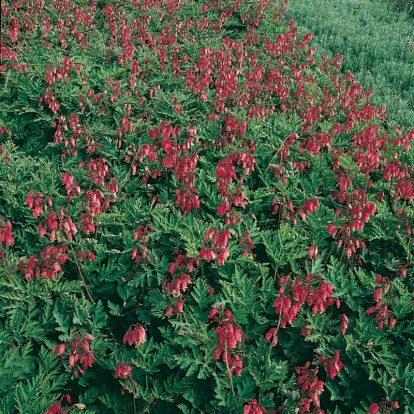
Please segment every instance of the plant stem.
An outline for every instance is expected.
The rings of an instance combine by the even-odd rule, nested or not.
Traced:
[[[236,397],[235,393],[232,379],[232,375],[230,371],[230,368],[228,362],[228,358],[227,343],[227,339],[225,342],[225,356],[226,354],[225,361],[226,366],[228,374],[228,375],[230,382],[230,383],[232,394],[235,398]]]
[[[135,386],[134,382],[132,378],[132,375],[130,375],[130,380],[132,387],[133,406],[134,414],[136,414],[136,409],[135,392],[136,394]]]
[[[1,252],[2,262],[6,275],[11,279],[12,279],[12,275],[9,271],[6,265],[6,264],[3,254],[4,256],[4,252],[2,250]]]
[[[271,340],[271,341],[268,354],[268,361],[270,362],[271,351],[272,351],[273,346],[273,342],[279,330],[281,321],[282,309],[280,313],[279,312],[279,317],[278,324]],[[282,300],[281,307],[283,307],[283,298]]]
[[[263,177],[266,174],[270,166],[273,162],[274,158],[278,155],[279,152],[283,147],[288,138],[289,137],[286,137],[279,148],[273,156],[268,165],[265,171]]]
[[[83,284],[87,294],[90,300],[94,305],[95,303],[89,291],[84,278],[78,261],[77,260],[75,252],[71,243],[70,241],[69,244],[73,256],[74,262],[78,272],[78,274]]]

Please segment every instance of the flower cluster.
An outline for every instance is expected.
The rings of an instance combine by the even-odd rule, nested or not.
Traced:
[[[266,413],[266,409],[258,404],[257,400],[255,399],[251,399],[243,408],[243,414],[259,414]]]
[[[56,98],[52,93],[51,89],[50,88],[46,88],[45,94],[39,98],[39,102],[38,103],[39,107],[41,107],[43,101],[47,103],[49,108],[55,116],[58,111],[61,105],[56,99]]]
[[[321,280],[319,284],[319,288],[314,288],[307,298],[307,304],[312,308],[312,312],[315,316],[318,312],[323,313],[327,308],[335,303],[338,309],[340,305],[339,299],[335,299],[331,296],[333,292],[333,285],[322,280]],[[308,275],[307,278],[314,276],[312,275]]]
[[[95,359],[95,353],[90,348],[90,343],[94,338],[91,334],[81,335],[79,332],[75,332],[72,339],[64,343],[58,344],[54,349],[53,353],[58,356],[62,356],[63,355],[68,356],[68,370],[73,372],[74,376],[77,378],[79,374],[84,375],[84,369],[92,367],[93,362]]]
[[[72,411],[74,409],[81,410],[85,410],[86,406],[85,405],[80,403],[74,404],[70,405],[72,406],[64,407],[62,405],[62,401],[65,400],[69,405],[72,401],[70,394],[66,394],[54,403],[48,407],[47,411],[42,414],[65,414]]]
[[[391,401],[391,400],[382,399],[379,403],[374,403],[370,405],[368,410],[368,414],[386,414],[394,412],[394,410],[399,408],[399,402],[395,400]]]
[[[165,316],[169,316],[170,315],[174,312],[174,314],[178,315],[177,314],[183,311],[184,306],[185,302],[184,299],[178,299],[173,306],[168,306],[165,312]]]
[[[376,209],[376,205],[368,200],[365,190],[359,189],[353,189],[349,194],[346,190],[347,186],[352,183],[352,178],[346,176],[345,172],[340,172],[339,185],[341,189],[333,197],[334,200],[345,205],[344,210],[337,208],[336,213],[339,217],[343,217],[345,213],[350,220],[341,224],[340,235],[337,245],[340,248],[344,246],[347,257],[351,258],[359,248],[365,249],[366,245],[365,241],[352,235],[357,231],[362,233],[364,226],[371,218],[375,213]],[[338,230],[331,222],[327,229],[328,233],[335,238]]]
[[[186,271],[191,272],[199,265],[199,260],[196,258],[188,258],[186,254],[179,254],[175,260],[169,264],[169,273],[173,276],[175,276],[173,280],[169,283],[167,279],[164,280],[163,285],[166,286],[167,295],[171,295],[180,296],[187,290],[188,286],[192,283],[191,280],[190,274],[186,273]]]
[[[33,217],[37,217],[41,215],[46,211],[47,211],[47,206],[51,206],[53,205],[52,201],[50,197],[46,197],[46,200],[43,200],[43,194],[40,192],[38,192],[34,199],[33,190],[30,190],[27,198],[24,203],[26,205],[31,209],[32,209],[32,213]]]
[[[145,264],[147,261],[146,254],[147,256],[147,234],[155,231],[150,227],[149,223],[146,225],[142,225],[137,227],[134,233],[133,240],[135,241],[139,239],[140,242],[138,246],[133,246],[132,251],[131,257],[138,266],[142,259]],[[139,250],[137,250],[140,249],[140,253]]]
[[[368,309],[366,313],[371,314],[376,313],[375,320],[378,324],[378,330],[383,330],[384,324],[387,326],[392,327],[396,324],[396,319],[392,317],[393,313],[392,311],[388,309],[388,305],[383,303],[383,299],[384,299],[391,286],[391,282],[389,278],[384,277],[381,275],[377,275],[375,282],[380,285],[375,291],[373,296],[376,304]]]
[[[312,198],[308,200],[304,200],[302,203],[302,206],[297,210],[297,214],[300,216],[303,221],[306,221],[306,216],[314,212],[318,209],[319,205],[319,200],[315,198]]]
[[[80,194],[81,190],[79,184],[80,183],[75,182],[75,177],[72,175],[68,173],[63,172],[62,175],[62,184],[65,188],[67,194],[66,199],[69,202],[71,202],[73,196]]]
[[[318,378],[318,367],[311,369],[311,364],[308,360],[304,366],[298,367],[295,368],[297,374],[299,375],[297,379],[297,384],[301,386],[300,389],[303,395],[300,399],[298,403],[299,413],[302,414],[310,412],[312,403],[317,410],[312,412],[316,412],[320,414],[324,413],[324,411],[320,410],[320,396],[324,390],[324,382]]]
[[[124,334],[123,339],[123,344],[128,343],[131,347],[133,344],[136,348],[142,344],[146,341],[146,334],[145,330],[143,326],[139,324],[136,324],[129,327],[128,331]]]
[[[141,145],[139,149],[134,146],[130,147],[130,154],[132,155],[127,155],[124,157],[124,161],[129,164],[131,164],[132,175],[136,175],[137,171],[138,163],[142,163],[145,157],[150,163],[155,162],[158,158],[157,154],[152,146],[147,143]],[[149,175],[148,167],[144,168],[145,176],[143,180],[145,184]],[[157,178],[154,175],[153,178]]]
[[[18,268],[23,274],[26,279],[31,279],[34,277],[38,280],[41,274],[48,279],[55,280],[57,273],[62,272],[61,264],[64,264],[67,260],[67,250],[65,246],[52,246],[50,245],[41,251],[38,258],[30,256],[26,263],[22,259],[19,263]]]
[[[173,250],[174,253],[179,253],[175,260],[169,264],[169,272],[173,277],[173,281],[164,280],[163,284],[166,288],[167,295],[172,295],[176,298],[175,303],[167,307],[165,314],[167,316],[171,315],[174,311],[175,314],[182,312],[185,303],[183,298],[178,299],[188,288],[191,283],[192,283],[190,273],[196,269],[200,262],[197,258],[188,258],[186,254],[183,254],[179,248],[175,247]]]
[[[288,278],[280,278],[280,282],[279,295],[274,301],[273,305],[276,313],[280,318],[280,328],[286,328],[287,324],[291,325],[296,318],[303,303],[305,302],[310,290],[309,286],[303,285],[301,280],[298,276],[293,283],[291,280],[289,284]],[[291,291],[290,293],[287,289],[290,285]]]
[[[327,375],[330,377],[328,378],[334,379],[342,369],[343,368],[343,364],[341,360],[340,359],[340,352],[336,351],[333,357],[329,357],[325,355],[320,355],[318,358],[318,363],[323,365]]]
[[[288,325],[292,325],[296,319],[303,304],[307,303],[307,305],[311,307],[313,315],[325,312],[326,309],[334,304],[339,308],[340,304],[339,299],[335,299],[331,296],[333,291],[333,285],[323,280],[319,275],[307,274],[306,278],[296,277],[293,281],[287,277],[280,277],[279,281],[280,285],[278,297],[274,301],[273,305],[276,313],[280,319],[280,327],[284,328]],[[277,340],[274,336],[275,332],[267,332],[266,340],[270,341],[272,337],[273,344],[277,344]],[[319,283],[314,286],[315,282]]]
[[[163,285],[165,285],[167,290],[167,295],[169,295],[173,294],[177,296],[179,296],[184,292],[186,291],[188,287],[191,283],[191,279],[189,274],[185,273],[181,273],[180,277],[175,279],[171,282],[167,282],[167,280],[164,281]]]
[[[60,401],[56,401],[55,403],[49,406],[46,412],[43,413],[45,414],[65,414],[67,411],[67,409],[63,408]]]
[[[178,125],[174,126],[168,124],[167,121],[163,120],[160,128],[156,128],[149,131],[149,135],[155,141],[154,145],[165,152],[165,157],[159,160],[163,167],[168,171],[174,172],[176,180],[180,183],[181,188],[177,188],[175,192],[176,196],[175,207],[181,206],[183,214],[189,214],[193,208],[198,210],[200,203],[197,194],[197,190],[194,186],[195,176],[194,172],[196,168],[199,155],[197,152],[189,153],[187,151],[192,148],[194,143],[197,142],[197,137],[193,136],[192,132],[196,132],[192,129],[188,131],[189,136],[182,145],[179,142],[181,131]]]
[[[127,364],[123,362],[122,362],[120,363],[119,363],[115,371],[114,377],[115,379],[119,378],[126,379],[130,377],[132,373],[133,367],[132,367]]]
[[[268,342],[272,341],[272,346],[276,346],[278,342],[278,335],[277,337],[278,329],[276,328],[270,328],[268,332],[266,333],[265,338],[266,342]]]
[[[308,258],[311,259],[316,259],[319,251],[318,246],[312,245],[310,245],[308,249]]]
[[[78,232],[77,228],[68,213],[68,210],[64,208],[60,208],[58,213],[47,209],[53,206],[52,200],[48,197],[44,201],[42,192],[38,192],[34,199],[33,190],[30,190],[27,198],[24,204],[31,208],[33,217],[38,217],[45,214],[48,210],[48,216],[38,224],[39,233],[42,238],[48,231],[49,233],[50,242],[54,242],[56,238],[60,241],[62,237],[62,230],[68,240],[72,240],[74,234]],[[63,183],[68,186],[72,185],[73,177],[69,175],[64,175],[63,179]],[[68,191],[72,194],[72,190]]]
[[[56,238],[60,241],[62,238],[62,230],[67,238],[67,240],[71,241],[73,237],[78,231],[76,226],[73,222],[71,217],[68,214],[67,209],[60,209],[58,216],[55,212],[49,210],[47,219],[38,223],[39,236],[43,237],[49,231],[49,238],[51,242],[54,242]]]
[[[247,255],[252,258],[253,258],[253,253],[254,245],[252,240],[250,236],[251,231],[246,229],[246,233],[245,231],[242,236],[239,240],[239,245],[243,246],[244,244],[245,248],[242,252],[241,255]]]
[[[325,355],[321,355],[315,359],[317,364],[316,368],[311,368],[311,362],[306,362],[304,366],[298,367],[295,368],[297,374],[299,375],[297,379],[297,384],[301,386],[300,390],[302,395],[298,403],[299,413],[303,414],[311,411],[311,405],[315,406],[312,410],[312,414],[323,414],[324,412],[320,407],[320,396],[324,390],[324,382],[320,379],[318,377],[319,366],[323,366],[329,378],[333,379],[338,375],[339,371],[343,368],[343,364],[340,360],[339,352],[337,351],[332,358]]]
[[[228,247],[228,242],[231,237],[231,234],[229,230],[225,230],[221,231],[216,229],[209,229],[205,235],[204,242],[207,243],[212,239],[212,248],[205,248],[205,247],[200,250],[200,258],[208,261],[209,262],[215,259],[218,266],[223,265],[228,258],[230,253]]]
[[[237,345],[243,343],[243,339],[248,337],[243,333],[241,329],[235,322],[231,311],[227,310],[220,312],[217,308],[213,308],[209,315],[210,323],[218,322],[219,326],[216,327],[215,331],[217,335],[218,341],[214,354],[214,358],[217,360],[221,357],[227,368],[229,379],[234,375],[241,375],[243,365],[243,361],[237,351]]]
[[[14,240],[12,232],[12,224],[10,220],[8,220],[5,225],[0,225],[0,251],[3,256],[2,244],[5,243],[5,248],[9,250],[10,246],[14,244]]]
[[[76,256],[82,261],[80,262],[86,263],[86,262],[88,259],[92,261],[92,262],[96,260],[96,255],[90,251],[86,250],[79,249],[76,253]]]

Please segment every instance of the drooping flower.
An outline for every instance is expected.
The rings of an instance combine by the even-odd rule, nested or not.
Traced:
[[[379,408],[378,404],[374,403],[375,404],[371,404],[368,411],[368,414],[377,414],[379,410]]]
[[[346,314],[342,314],[341,317],[341,321],[340,326],[342,334],[345,335],[345,333],[348,327],[348,316],[347,318]]]
[[[258,405],[258,403],[256,399],[251,399],[243,408],[243,414],[257,414],[266,413],[266,409],[263,407]]]
[[[127,343],[130,345],[134,345],[136,348],[145,342],[146,338],[146,334],[145,330],[143,326],[139,324],[135,324],[137,325],[132,325],[124,335],[123,338],[123,343]]]
[[[115,379],[119,378],[125,379],[129,377],[131,375],[132,371],[133,368],[123,362],[121,362],[117,367],[114,376]]]
[[[337,233],[337,230],[333,224],[332,223],[328,225],[327,232],[333,237],[335,237]]]

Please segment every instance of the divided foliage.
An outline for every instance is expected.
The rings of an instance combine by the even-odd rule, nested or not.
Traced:
[[[413,318],[414,130],[385,127],[385,107],[377,108],[351,73],[340,75],[341,54],[331,61],[316,59],[310,33],[299,39],[293,20],[284,19],[287,0],[214,0],[205,3],[185,0],[24,0],[1,4],[0,140],[0,413],[144,413],[148,412],[219,413],[414,413],[414,322]]]

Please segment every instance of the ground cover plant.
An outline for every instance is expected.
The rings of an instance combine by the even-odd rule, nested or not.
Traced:
[[[387,125],[385,108],[373,105],[367,92],[351,73],[341,74],[342,54],[329,59],[316,58],[310,32],[299,38],[294,21],[285,17],[286,1],[215,0],[210,2],[174,1],[110,1],[22,0],[2,5],[0,132],[0,412],[11,413],[175,413],[414,413],[413,233],[414,229],[413,131]]]
[[[293,0],[289,2],[289,9],[285,17],[295,18],[299,37],[310,31],[314,36],[310,46],[317,46],[316,56],[326,55],[330,57],[337,53],[343,53],[344,57],[341,69],[341,73],[352,72],[365,89],[372,89],[374,93],[371,99],[378,106],[386,105],[388,118],[387,122],[393,127],[400,125],[404,132],[412,128],[414,116],[414,84],[413,80],[414,66],[414,5],[412,1],[364,0],[345,1],[337,0],[314,0],[310,6],[307,0]]]

